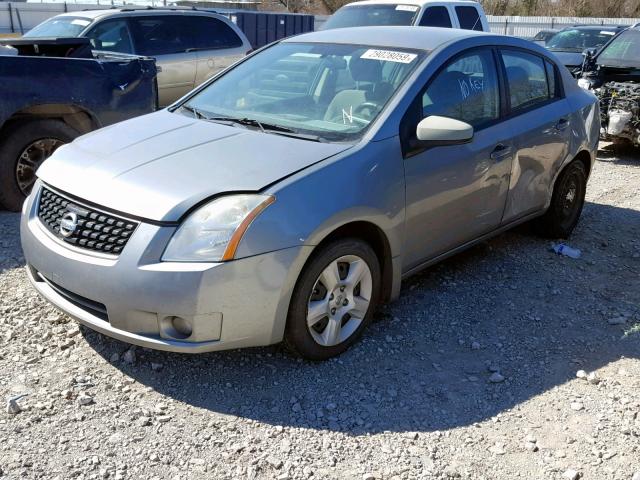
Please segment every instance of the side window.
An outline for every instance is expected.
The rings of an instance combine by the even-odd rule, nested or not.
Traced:
[[[476,8],[472,6],[456,6],[455,9],[460,25],[462,29],[482,31],[483,29],[482,23],[480,17]]]
[[[547,101],[550,97],[545,64],[543,59],[535,55],[517,51],[502,51],[501,53],[506,72],[510,96],[511,109],[514,110],[524,109],[539,103]]]
[[[138,53],[142,55],[159,55],[185,52],[189,48],[195,48],[189,37],[189,27],[184,20],[185,16],[159,15],[152,17],[132,17],[130,20],[133,27],[134,35]]]
[[[451,20],[447,8],[443,6],[435,6],[426,8],[422,17],[420,21],[420,26],[440,27],[447,28],[452,28]]]
[[[488,50],[470,52],[455,60],[438,73],[426,90],[422,99],[423,116],[436,115],[448,117],[464,121],[476,127],[499,118],[499,90],[497,78],[497,72],[492,52]]]
[[[185,19],[189,25],[189,28],[193,37],[194,48],[211,49],[237,48],[242,46],[242,41],[239,36],[235,33],[231,27],[219,19],[201,16],[186,16]]]
[[[105,21],[98,24],[86,35],[89,38],[94,49],[123,53],[133,53],[132,41],[126,19],[115,19]]]

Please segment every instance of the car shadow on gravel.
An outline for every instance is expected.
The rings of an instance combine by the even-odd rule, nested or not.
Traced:
[[[191,356],[136,349],[136,362],[132,365],[117,361],[114,365],[139,382],[179,402],[220,414],[236,415],[269,424],[345,432],[353,435],[390,431],[426,431],[443,430],[487,420],[574,378],[578,369],[592,371],[624,357],[640,358],[640,301],[640,258],[634,258],[628,247],[640,231],[640,211],[587,202],[583,219],[569,242],[584,251],[578,261],[550,253],[547,242],[523,233],[523,229],[503,234],[404,281],[400,299],[382,309],[360,343],[339,358],[323,363],[311,363],[290,358],[279,346]],[[108,361],[117,352],[121,358],[128,345],[82,328],[86,341]]]
[[[598,152],[598,161],[620,165],[640,167],[640,147],[637,147],[631,144],[622,143],[622,144],[609,143],[601,146]]]
[[[19,232],[19,227],[20,215],[15,213],[2,211],[0,206],[0,275],[6,271],[24,266],[25,262],[22,252],[19,235],[14,234],[14,232]]]

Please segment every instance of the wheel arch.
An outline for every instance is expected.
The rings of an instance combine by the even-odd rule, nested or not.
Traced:
[[[384,302],[388,301],[393,298],[394,286],[394,280],[399,281],[399,279],[394,279],[394,275],[393,260],[391,246],[389,239],[381,227],[372,222],[364,220],[356,220],[341,225],[335,228],[323,237],[316,245],[305,263],[305,267],[317,250],[327,244],[345,238],[354,238],[362,240],[370,246],[374,251],[380,263],[382,281],[380,298]]]
[[[567,158],[560,168],[556,172],[551,185],[544,211],[548,209],[550,205],[557,181],[563,171],[571,164],[575,161],[581,162],[584,166],[587,178],[588,179],[592,170],[593,158],[592,153],[588,150],[583,148],[577,152],[574,156],[568,156]]]
[[[62,104],[52,103],[50,104],[43,104],[31,105],[18,110],[8,117],[0,127],[0,134],[7,129],[12,127],[17,124],[34,120],[40,120],[49,119],[62,121],[82,135],[102,126],[96,116],[91,112],[85,108],[74,104]]]

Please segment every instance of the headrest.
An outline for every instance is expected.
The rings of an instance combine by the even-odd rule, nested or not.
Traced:
[[[350,59],[349,68],[352,79],[357,82],[361,81],[377,83],[382,79],[382,66],[379,60],[365,59],[354,57]]]

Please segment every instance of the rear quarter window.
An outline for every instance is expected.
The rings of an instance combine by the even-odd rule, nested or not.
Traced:
[[[239,36],[235,33],[231,27],[219,19],[201,16],[188,16],[186,19],[193,38],[193,48],[206,49],[215,49],[236,48],[241,47],[243,43]]]

